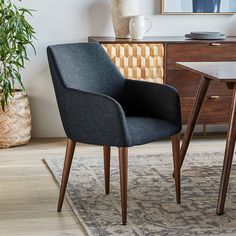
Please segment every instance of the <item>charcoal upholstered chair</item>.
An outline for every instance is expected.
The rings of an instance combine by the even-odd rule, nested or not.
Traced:
[[[109,195],[110,159],[110,147],[114,146],[119,148],[119,158],[122,218],[122,224],[126,224],[127,220],[127,181],[128,159],[128,147],[139,145],[170,137],[172,138],[174,162],[174,174],[175,178],[177,202],[180,203],[180,171],[179,148],[179,133],[181,130],[181,118],[179,96],[175,89],[170,86],[147,82],[131,80],[126,80],[121,74],[100,45],[96,43],[79,43],[75,44],[70,44],[49,46],[47,50],[50,68],[62,122],[68,139],[62,180],[58,205],[58,211],[61,211],[76,142],[99,145],[102,145],[104,149],[104,161],[105,193]]]

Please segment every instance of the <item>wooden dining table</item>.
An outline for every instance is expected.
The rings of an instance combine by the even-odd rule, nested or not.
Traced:
[[[216,213],[221,216],[224,212],[224,208],[228,186],[234,153],[235,144],[236,138],[236,62],[177,62],[176,64],[183,69],[189,70],[198,74],[201,75],[201,80],[198,89],[195,102],[188,122],[187,129],[184,135],[183,141],[181,147],[181,167],[191,140],[192,135],[202,107],[204,101],[211,81],[217,81],[220,83],[226,83],[228,88],[233,90],[232,100],[230,113],[229,126],[227,136],[227,141],[225,151],[223,167],[222,171],[220,187],[219,192]]]

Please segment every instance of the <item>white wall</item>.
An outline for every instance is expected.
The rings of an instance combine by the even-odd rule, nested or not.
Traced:
[[[23,0],[22,4],[27,7],[37,10],[34,17],[31,21],[37,33],[35,44],[37,52],[36,57],[30,52],[31,61],[26,65],[26,69],[22,72],[24,81],[30,100],[33,119],[33,137],[59,137],[64,136],[64,132],[62,128],[49,72],[46,54],[46,49],[47,45],[60,43],[86,41],[88,36],[94,35],[103,36],[112,36],[113,32],[110,14],[110,0]],[[189,31],[204,30],[211,30],[224,32],[228,35],[236,35],[236,16],[194,16],[172,15],[174,16],[159,15],[160,9],[160,4],[159,0],[140,0],[142,7],[142,14],[149,15],[153,23],[153,28],[149,34],[153,36],[170,35],[183,35]]]

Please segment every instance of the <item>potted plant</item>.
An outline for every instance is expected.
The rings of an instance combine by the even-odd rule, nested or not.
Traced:
[[[27,51],[27,46],[30,45],[33,49],[35,51],[32,41],[35,33],[33,28],[26,19],[27,14],[32,16],[32,10],[20,7],[18,7],[9,0],[0,0],[0,99],[1,103],[0,108],[0,148],[5,148],[25,144],[28,142],[31,136],[31,118],[28,98],[25,92],[23,84],[22,85],[20,70],[24,68],[25,62],[28,58]]]
[[[220,8],[221,0],[192,0],[193,2],[193,12],[196,13],[218,13],[220,12]]]

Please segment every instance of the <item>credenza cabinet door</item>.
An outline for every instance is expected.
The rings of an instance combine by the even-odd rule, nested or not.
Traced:
[[[167,44],[166,49],[166,83],[174,87],[179,91],[181,99],[182,117],[183,123],[186,124],[191,113],[200,80],[201,79],[199,75],[190,71],[182,69],[176,65],[176,62],[184,62],[207,61],[236,61],[236,44],[226,43],[217,43],[217,41],[213,43],[179,43]],[[230,105],[232,94],[232,90],[228,89],[225,83],[223,83],[212,81],[209,88],[206,99],[204,102],[198,121],[199,124],[209,124],[228,123],[229,119]]]
[[[142,80],[152,82],[163,83],[164,73],[164,45],[159,43],[141,44],[143,43],[131,43],[133,44],[124,43],[120,44],[120,43],[111,44],[107,43],[105,44],[103,43],[102,45],[104,49],[118,68],[125,78],[129,79]]]

